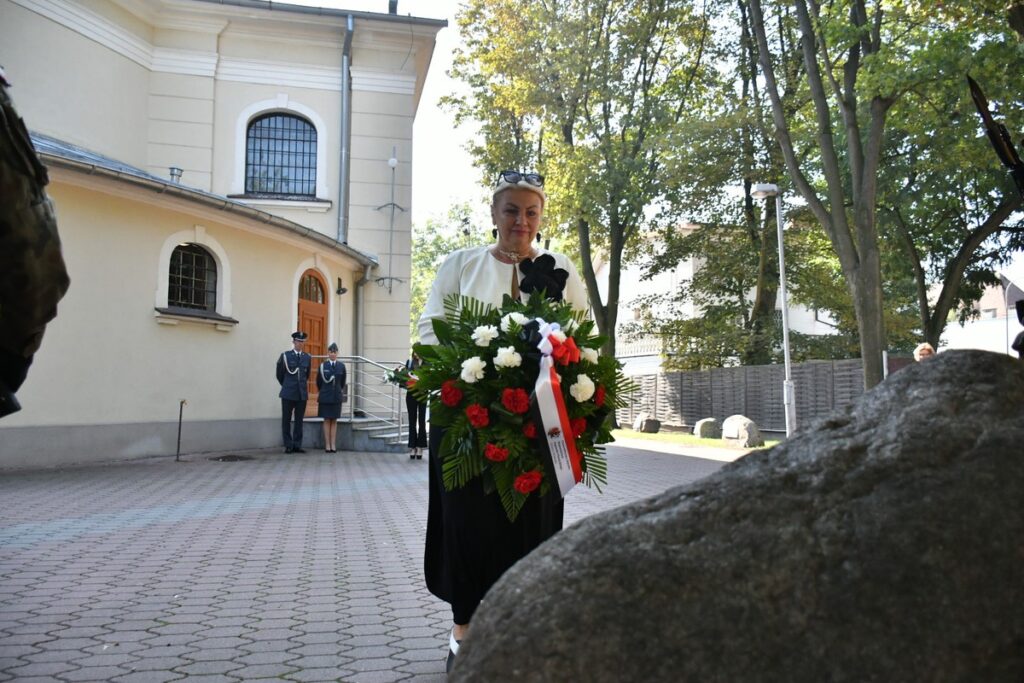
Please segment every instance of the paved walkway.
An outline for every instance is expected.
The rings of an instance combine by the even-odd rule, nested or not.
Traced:
[[[426,462],[392,454],[354,453],[289,455],[259,450],[248,461],[220,462],[206,455],[67,469],[0,473],[0,681],[251,681],[260,679],[299,681],[443,681],[450,610],[424,588],[421,569],[427,489]],[[567,499],[567,523],[705,476],[721,467],[721,461],[617,446],[608,449],[610,483],[603,495],[579,486]]]

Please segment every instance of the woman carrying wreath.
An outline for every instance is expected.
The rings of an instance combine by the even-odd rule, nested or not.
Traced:
[[[563,502],[556,486],[544,497],[531,495],[514,522],[510,522],[496,493],[485,493],[479,479],[452,491],[444,489],[439,448],[445,430],[431,425],[429,436],[429,497],[425,555],[425,574],[428,590],[452,606],[454,624],[449,641],[448,668],[449,672],[473,614],[488,590],[507,569],[563,527]],[[431,321],[445,318],[444,299],[453,294],[466,295],[499,309],[505,295],[525,301],[540,287],[525,285],[524,277],[532,271],[536,283],[535,259],[545,254],[554,260],[556,278],[539,281],[549,297],[566,299],[577,310],[589,309],[586,290],[571,260],[562,254],[548,252],[539,246],[539,228],[546,200],[542,175],[504,170],[494,188],[491,208],[495,244],[458,250],[449,255],[439,269],[417,328],[423,344],[438,344]]]

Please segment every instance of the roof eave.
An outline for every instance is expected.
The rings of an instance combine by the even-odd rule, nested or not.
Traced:
[[[63,168],[94,176],[102,176],[164,195],[176,197],[207,207],[238,215],[260,223],[277,227],[315,242],[324,247],[337,252],[354,260],[365,268],[375,268],[380,264],[376,257],[349,246],[313,229],[262,210],[228,198],[152,177],[138,175],[119,169],[109,168],[99,164],[69,158],[46,152],[37,152],[44,164]]]

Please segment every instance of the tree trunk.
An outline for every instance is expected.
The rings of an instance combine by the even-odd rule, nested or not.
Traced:
[[[767,331],[774,329],[774,315],[779,283],[779,269],[772,253],[777,253],[778,244],[777,239],[776,218],[773,211],[766,211],[759,234],[755,223],[750,232],[752,244],[759,251],[758,271],[755,298],[751,307],[747,343],[740,361],[745,365],[771,364],[772,358],[770,345],[773,338]],[[753,202],[749,196],[749,183],[747,183],[748,196],[747,201]],[[754,217],[750,215],[747,220],[752,221]]]
[[[855,276],[857,291],[853,298],[856,313],[863,368],[864,388],[870,389],[882,381],[885,375],[883,364],[883,353],[886,348],[879,251],[877,248],[861,254],[861,264]]]
[[[1001,201],[989,217],[964,240],[956,255],[947,267],[942,289],[933,309],[927,326],[923,331],[927,341],[937,348],[949,314],[954,304],[964,273],[974,257],[974,253],[991,235],[995,234],[1006,220],[1022,206],[1021,194],[1011,190]]]

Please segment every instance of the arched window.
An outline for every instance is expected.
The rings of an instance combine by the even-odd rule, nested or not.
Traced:
[[[299,298],[303,300],[309,301],[321,304],[325,303],[325,295],[324,288],[319,279],[310,273],[306,273],[300,281],[299,288]]]
[[[198,245],[186,242],[174,248],[170,261],[167,306],[216,312],[217,270],[216,262],[210,252]]]
[[[305,119],[294,115],[282,113],[269,113],[253,119],[247,127],[246,146],[245,195],[272,197],[295,197],[310,198],[316,196],[317,136],[316,128]]]

